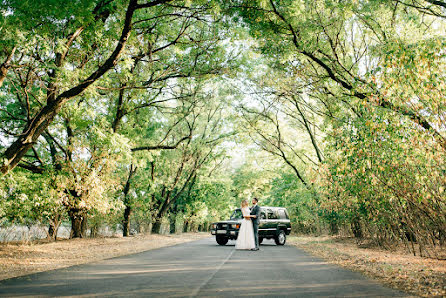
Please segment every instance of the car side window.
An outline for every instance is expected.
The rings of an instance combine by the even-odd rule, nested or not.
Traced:
[[[268,211],[268,219],[277,219],[277,216],[273,211],[269,210]]]
[[[282,219],[288,219],[288,216],[287,215],[283,209],[279,209],[281,210],[278,210],[279,217]]]
[[[260,219],[266,219],[266,216],[264,211],[261,211],[261,214]]]
[[[242,211],[240,209],[236,209],[231,216],[230,219],[242,219],[243,217]]]

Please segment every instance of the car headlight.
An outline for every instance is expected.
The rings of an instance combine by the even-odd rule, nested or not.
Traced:
[[[234,229],[239,229],[240,228],[240,224],[233,224],[230,226]]]

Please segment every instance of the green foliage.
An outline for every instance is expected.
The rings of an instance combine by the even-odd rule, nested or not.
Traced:
[[[411,7],[404,4],[395,5],[385,1],[350,1],[233,1],[236,5],[228,7],[237,21],[241,20],[247,24],[252,37],[257,40],[258,49],[274,75],[253,79],[262,97],[254,109],[249,104],[244,107],[245,118],[251,129],[248,133],[260,148],[284,160],[285,164],[309,179],[307,197],[284,176],[275,181],[275,197],[283,199],[289,197],[288,193],[279,191],[283,182],[283,189],[295,189],[305,204],[309,213],[302,218],[312,217],[327,222],[331,231],[337,233],[341,227],[359,237],[371,236],[381,244],[416,238],[422,252],[430,244],[444,243],[444,188],[445,133],[444,68],[444,40],[446,25],[442,17],[442,7],[421,1],[418,7]],[[303,163],[311,149],[296,143],[298,132],[290,138],[289,129],[306,130],[315,150],[318,142],[322,144],[324,158],[319,158],[316,166]],[[314,128],[308,129],[304,117]],[[295,109],[304,107],[307,114]],[[295,108],[290,108],[290,103],[296,103]],[[424,26],[427,18],[431,25]]]
[[[271,186],[269,183],[272,178],[276,176],[273,172],[268,173],[258,166],[254,166],[253,163],[255,157],[249,154],[245,161],[246,163],[236,170],[232,177],[233,181],[234,189],[234,197],[238,199],[237,206],[238,208],[242,200],[249,200],[255,197],[262,199],[270,190]]]
[[[222,177],[219,175],[226,176],[222,173],[218,173],[218,177],[202,177],[195,185],[191,191],[187,196],[181,198],[178,203],[178,208],[184,209],[184,217],[191,222],[200,223],[198,224],[209,223],[228,218],[234,207],[234,199],[232,196],[232,188],[233,186],[230,177]]]
[[[303,186],[301,182],[297,180],[295,175],[290,172],[282,172],[280,176],[271,181],[271,189],[262,205],[286,207],[289,212],[294,232],[299,233],[321,233],[321,218],[323,215],[318,204],[319,200],[317,193]]]
[[[325,231],[351,233],[358,237],[371,237],[382,244],[415,238],[420,248],[445,243],[446,136],[445,107],[446,85],[444,74],[446,25],[443,8],[420,0],[419,7],[379,0],[367,1],[175,1],[136,11],[132,20],[131,34],[115,65],[84,92],[63,104],[14,172],[0,179],[0,218],[10,223],[47,223],[57,220],[63,212],[89,217],[91,228],[96,230],[103,222],[116,227],[126,209],[138,227],[162,224],[177,228],[206,229],[210,222],[224,218],[244,199],[259,197],[261,204],[288,207],[295,231],[318,233]],[[0,18],[0,64],[2,68],[0,88],[0,144],[3,151],[32,124],[32,118],[53,102],[55,96],[79,83],[99,68],[113,52],[120,37],[128,1],[109,1],[7,0],[2,2]]]
[[[49,175],[27,175],[26,172],[21,171],[13,176],[8,176],[1,178],[2,186],[0,190],[0,216],[2,219],[1,224],[18,224],[31,225],[36,223],[41,224],[48,224],[58,216],[63,213],[63,207],[62,202],[57,194],[57,190],[54,184],[54,178]]]

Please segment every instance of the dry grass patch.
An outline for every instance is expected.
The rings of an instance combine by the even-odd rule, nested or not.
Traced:
[[[368,245],[366,248],[358,246],[354,240],[350,238],[343,238],[326,236],[320,237],[296,237],[294,236],[289,238],[289,243],[297,246],[312,254],[323,258],[329,262],[360,272],[367,276],[371,277],[380,281],[391,287],[413,294],[424,297],[446,297],[446,260],[440,260],[420,257],[409,254],[402,248],[397,248],[392,251],[382,249]]]
[[[209,233],[188,233],[177,235],[140,235],[132,237],[121,237],[76,239],[62,240],[56,242],[46,243],[14,244],[4,244],[0,245],[0,280],[38,272],[46,271],[110,258],[173,245],[209,237]]]

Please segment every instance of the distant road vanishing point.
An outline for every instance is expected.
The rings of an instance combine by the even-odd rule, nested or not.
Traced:
[[[97,262],[0,281],[0,297],[63,296],[110,297],[234,297],[242,296],[269,297],[408,297],[406,294],[387,288],[356,273],[327,263],[304,252],[291,245],[277,246],[272,242],[266,240],[260,251],[236,251],[232,242],[225,246],[218,246],[213,239],[208,238],[196,241]]]

